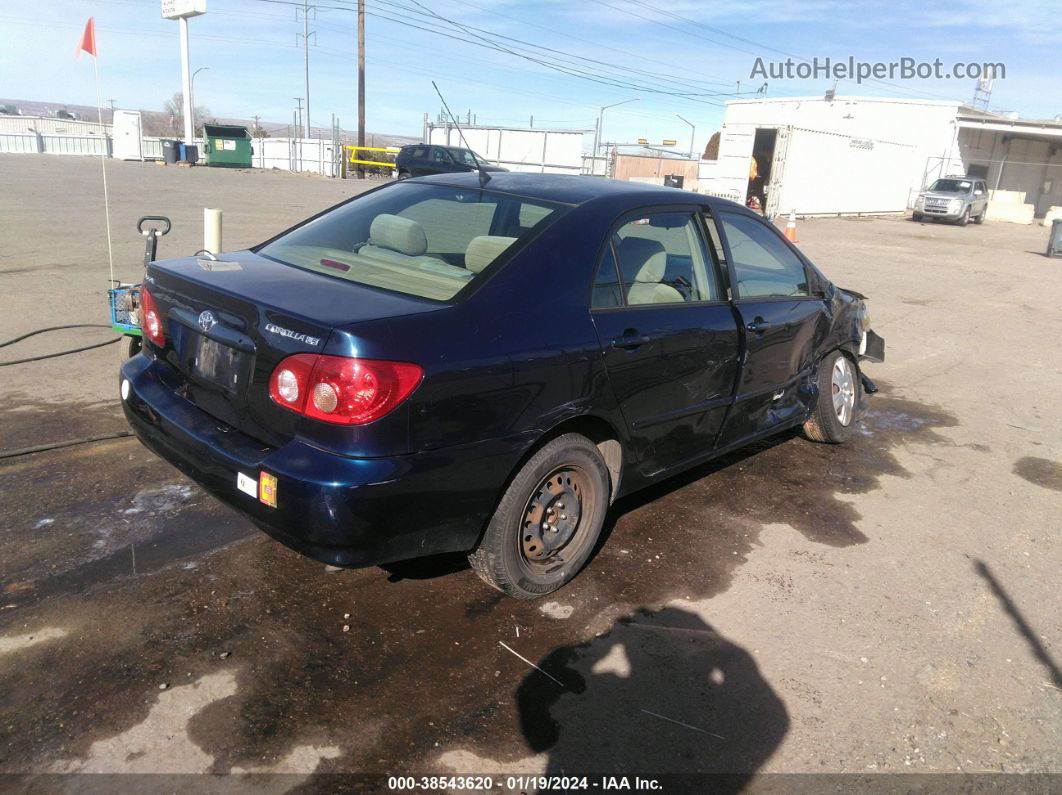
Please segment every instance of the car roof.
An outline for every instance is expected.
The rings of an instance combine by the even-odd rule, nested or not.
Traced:
[[[741,206],[729,201],[668,187],[584,175],[564,174],[541,174],[517,172],[490,172],[491,178],[485,189],[549,201],[576,205],[606,197],[625,197],[635,203],[639,202],[679,204],[692,201],[699,204],[713,204]],[[444,174],[413,178],[410,182],[445,185],[461,188],[480,188],[478,172],[463,172],[456,174]]]

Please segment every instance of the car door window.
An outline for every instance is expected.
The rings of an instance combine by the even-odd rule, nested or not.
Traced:
[[[448,155],[444,150],[437,148],[432,148],[432,158],[435,163],[446,164],[450,162],[450,159]]]
[[[722,211],[718,216],[728,243],[733,266],[737,281],[737,298],[789,296],[809,296],[808,279],[803,263],[774,230],[756,218]]]
[[[719,300],[719,290],[694,213],[685,211],[646,213],[623,224],[614,234],[612,241],[628,305],[694,302]]]

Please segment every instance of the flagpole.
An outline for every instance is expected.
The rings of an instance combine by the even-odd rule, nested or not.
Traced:
[[[103,148],[101,154],[101,167],[105,208],[106,229],[109,265],[110,279],[111,286],[115,286],[113,259],[108,189],[105,163],[108,155],[108,143],[106,131],[106,126],[103,122],[101,97],[98,66],[98,55],[93,52],[93,59],[97,100],[98,117],[103,135]]]

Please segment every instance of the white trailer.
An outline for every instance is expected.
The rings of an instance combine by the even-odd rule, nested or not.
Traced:
[[[581,174],[583,169],[584,138],[593,130],[499,127],[493,126],[461,125],[461,132],[451,124],[434,124],[425,119],[424,141],[430,144],[463,147],[462,130],[468,147],[494,164],[513,171],[543,173],[560,173]]]
[[[753,153],[757,153],[759,173],[763,176],[767,216],[772,217],[795,210],[800,215],[898,213],[907,208],[911,184],[919,184],[924,161],[915,145],[788,125],[765,125],[739,124],[726,126],[721,135],[718,161],[702,161],[700,183],[702,192],[726,197],[744,203],[750,188],[750,166]]]

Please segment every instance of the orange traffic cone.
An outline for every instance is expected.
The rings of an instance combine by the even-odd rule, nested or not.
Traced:
[[[789,219],[784,231],[784,236],[791,242],[795,244],[799,242],[796,235],[796,222],[795,209],[790,211]]]

